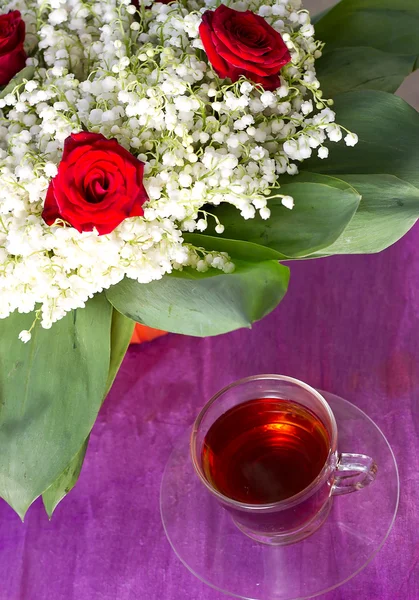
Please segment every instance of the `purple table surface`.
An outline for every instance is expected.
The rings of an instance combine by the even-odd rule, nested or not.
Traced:
[[[39,500],[29,509],[24,525],[5,502],[0,503],[0,599],[10,600],[221,600],[226,597],[195,579],[177,559],[164,535],[159,513],[159,491],[162,472],[174,444],[208,398],[221,387],[238,378],[259,373],[281,373],[300,378],[309,384],[341,395],[365,410],[389,437],[398,462],[401,479],[401,501],[395,525],[381,552],[363,572],[339,589],[322,596],[323,600],[418,600],[419,591],[419,226],[400,242],[380,255],[332,258],[293,264],[289,294],[275,312],[249,330],[243,330],[215,338],[200,339],[172,335],[130,350],[94,428],[85,464],[78,485],[61,504],[49,523]]]

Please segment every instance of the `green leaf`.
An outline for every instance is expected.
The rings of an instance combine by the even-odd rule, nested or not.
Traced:
[[[113,308],[111,330],[111,348],[109,372],[106,387],[105,399],[109,392],[127,350],[134,329],[135,323],[121,314]],[[89,441],[89,436],[84,442],[81,448],[64,470],[48,489],[43,494],[43,501],[46,511],[50,518],[58,504],[75,485],[79,477]]]
[[[24,80],[31,81],[35,71],[35,67],[29,66],[23,69],[12,78],[10,82],[0,92],[0,99],[5,97],[5,96],[13,91],[17,85],[21,84]]]
[[[419,3],[414,0],[343,0],[335,6],[321,14],[316,23],[316,37],[326,43],[323,56],[316,63],[316,70],[325,96],[333,96],[338,93],[358,89],[377,89],[394,93],[406,77],[417,68],[417,60],[419,56]]]
[[[325,14],[316,24],[316,38],[326,43],[328,51],[333,48],[368,46],[388,53],[415,55],[419,55],[419,5],[417,0],[342,0]]]
[[[210,235],[194,233],[190,234],[184,232],[183,236],[185,241],[199,248],[200,247],[210,251],[225,252],[236,259],[255,262],[270,260],[280,260],[285,259],[287,257],[274,249],[250,242],[234,239],[228,239],[219,235]],[[232,208],[236,215],[236,219],[240,220],[241,218],[233,207]]]
[[[359,142],[354,148],[346,147],[344,143],[330,144],[330,158],[324,162],[315,157],[305,162],[302,169],[335,176],[353,186],[362,197],[358,211],[335,243],[317,252],[315,256],[349,253],[368,253],[381,251],[402,237],[412,226],[419,216],[418,204],[419,172],[419,113],[402,100],[388,93],[370,90],[347,93],[336,97],[335,106],[337,121],[358,134]]]
[[[302,168],[306,171],[310,171],[339,177],[343,174],[384,174],[393,175],[419,188],[419,113],[400,98],[380,91],[365,90],[338,95],[335,99],[335,109],[338,122],[357,134],[360,142],[354,147],[346,147],[344,142],[329,144],[330,156],[328,160],[313,158],[304,162]]]
[[[109,372],[104,399],[105,399],[109,392],[127,351],[135,326],[135,322],[122,314],[114,308],[112,314],[111,337],[111,351]]]
[[[402,237],[414,224],[419,216],[419,189],[393,176],[387,175],[341,175],[344,179],[354,187],[363,196],[356,214],[337,241],[330,246],[315,254],[314,256],[328,256],[338,254],[354,254],[379,252],[391,245]]]
[[[399,55],[381,51],[373,48],[363,46],[361,47],[349,47],[337,48],[329,52],[326,50],[322,57],[316,61],[316,68],[317,76],[321,84],[321,88],[325,97],[333,97],[339,93],[361,89],[375,89],[393,93],[399,88],[403,81],[415,68],[416,55]]]
[[[0,465],[0,495],[23,518],[30,504],[54,482],[80,450],[92,427],[104,396],[109,371],[110,353],[110,333],[112,310],[105,296],[101,294],[88,301],[84,309],[71,312],[47,331],[36,325],[33,331],[32,339],[25,345],[17,339],[21,330],[30,328],[34,315],[14,313],[0,322],[0,450],[2,458]]]
[[[214,268],[202,274],[192,269],[179,271],[147,284],[142,284],[127,278],[107,291],[108,298],[115,308],[130,318],[150,326],[172,332],[203,337],[225,333],[243,327],[248,327],[255,321],[263,317],[275,308],[286,292],[289,276],[288,268],[272,260],[254,263],[235,261],[236,269],[232,274],[219,274]]]
[[[87,449],[89,440],[89,436],[85,441],[76,455],[65,469],[47,490],[42,493],[44,507],[50,519],[55,509],[59,503],[74,487],[79,477]]]
[[[238,210],[229,205],[225,204],[212,210],[217,216],[225,227],[224,236],[230,239],[239,239],[266,247],[279,253],[282,257],[299,258],[307,256],[330,245],[339,238],[357,210],[361,197],[352,186],[336,178],[307,173],[289,179],[275,193],[293,196],[296,205],[290,210],[281,204],[281,199],[271,198],[268,203],[272,216],[266,221],[257,216],[253,219],[245,220],[240,217]]]

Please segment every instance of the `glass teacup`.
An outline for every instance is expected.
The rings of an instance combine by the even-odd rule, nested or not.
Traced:
[[[294,378],[278,375],[258,375],[235,382],[218,392],[204,407],[194,423],[191,439],[191,453],[195,470],[208,491],[228,510],[238,528],[251,538],[267,544],[282,545],[302,540],[318,529],[327,517],[334,496],[358,491],[373,481],[378,470],[372,458],[362,454],[339,453],[337,425],[332,410],[320,393],[308,385]]]

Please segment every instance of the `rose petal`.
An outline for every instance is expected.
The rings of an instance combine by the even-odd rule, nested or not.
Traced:
[[[280,79],[278,74],[274,74],[269,76],[263,77],[259,76],[256,74],[251,72],[243,73],[247,78],[255,82],[253,83],[261,84],[265,90],[272,91],[278,88],[281,84]]]
[[[0,55],[4,55],[15,50],[18,46],[22,46],[25,39],[25,24],[21,17],[20,11],[13,11],[0,16]]]
[[[229,76],[228,73],[229,71],[228,66],[218,54],[212,38],[211,20],[209,15],[213,14],[210,10],[203,14],[202,22],[199,27],[199,32],[203,46],[210,62],[217,73],[221,78],[225,78]]]
[[[51,182],[48,188],[44,206],[42,214],[42,217],[48,225],[52,225],[60,216],[53,189],[53,183]]]
[[[266,34],[266,29],[259,24],[258,21],[252,18],[256,16],[250,10],[240,14],[232,9],[227,9],[232,13],[229,19],[225,19],[226,11],[220,13],[216,10],[214,13],[213,26],[214,33],[232,52],[236,52],[238,43],[250,54],[260,55],[265,53],[269,46],[268,36]],[[248,40],[245,34],[246,30],[253,33],[252,39]]]
[[[25,67],[27,55],[23,48],[24,47],[18,47],[12,52],[4,56],[0,56],[0,86],[8,84],[11,79],[20,71]]]
[[[216,49],[221,57],[230,65],[239,70],[241,75],[243,72],[243,70],[254,72],[262,76],[266,74],[266,68],[262,65],[257,65],[252,61],[246,60],[237,55],[232,52],[218,39],[215,42]]]
[[[89,132],[84,132],[74,133],[67,137],[64,143],[64,149],[62,159],[64,161],[67,157],[74,149],[79,148],[84,144],[92,144],[96,141],[103,140],[109,141],[101,134]]]
[[[15,75],[25,67],[27,55],[23,47],[23,43],[25,38],[25,23],[21,18],[20,11],[13,11],[0,16],[0,86],[6,85]]]

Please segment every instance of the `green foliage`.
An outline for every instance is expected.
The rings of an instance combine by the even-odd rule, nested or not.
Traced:
[[[402,99],[387,93],[378,91],[365,90],[343,94],[336,97],[334,109],[337,115],[337,121],[359,135],[359,143],[354,147],[347,147],[343,142],[330,144],[330,160],[323,160],[314,158],[303,163],[303,170],[340,177],[351,174],[378,174],[393,175],[419,188],[419,113]]]
[[[418,67],[419,47],[419,3],[415,0],[343,0],[335,6],[320,14],[315,20],[316,37],[326,43],[323,57],[316,62],[316,70],[324,94],[329,97],[341,92],[352,91],[358,89],[375,89],[394,93],[407,76]]]
[[[331,160],[324,161],[314,158],[304,163],[304,169],[335,176],[351,185],[362,197],[358,210],[341,237],[333,244],[316,255],[326,255],[348,253],[367,253],[381,251],[399,239],[412,227],[419,215],[419,143],[419,113],[401,99],[383,92],[365,90],[340,95],[336,98],[335,107],[338,121],[359,135],[359,142],[354,148],[346,147],[344,143],[330,145]]]
[[[69,464],[46,491],[42,495],[45,508],[50,518],[58,504],[75,485],[79,477],[89,441],[89,436],[83,443],[77,454],[73,457]],[[127,350],[134,328],[134,322],[113,309],[110,336],[111,351],[110,358],[110,363],[106,388],[105,399],[110,389]]]
[[[107,297],[116,309],[131,319],[150,326],[172,332],[198,336],[208,336],[220,334],[242,327],[248,327],[255,321],[260,319],[274,309],[286,292],[289,276],[288,268],[272,260],[253,263],[237,260],[235,273],[227,274],[211,269],[203,274],[191,269],[178,271],[145,285],[127,278],[107,291]]]
[[[235,208],[224,204],[213,210],[225,227],[223,236],[216,238],[211,230],[206,234],[192,234],[187,239],[206,248],[229,251],[234,249],[234,240],[240,240],[248,259],[253,251],[257,257],[264,248],[277,252],[278,259],[328,256],[335,254],[371,253],[381,251],[401,238],[413,225],[419,216],[419,114],[403,100],[385,92],[365,90],[336,96],[335,107],[338,122],[359,135],[359,143],[354,147],[347,147],[344,142],[330,144],[330,156],[327,161],[316,158],[304,162],[299,176],[280,178],[281,186],[275,193],[291,195],[295,200],[295,207],[290,211],[282,206],[279,199],[272,198],[269,203],[272,214],[267,222],[260,219],[242,220]]]
[[[30,81],[34,75],[35,69],[33,66],[28,66],[23,69],[18,73],[10,81],[0,92],[0,99],[5,97],[5,96],[13,91],[17,85],[21,84],[25,80]]]
[[[417,0],[342,0],[323,15],[316,25],[316,37],[326,43],[329,49],[333,48],[369,46],[387,52],[394,52],[400,54],[419,54],[419,42],[417,34],[419,27],[419,6]]]
[[[98,295],[87,303],[84,309],[71,312],[48,330],[35,326],[30,342],[23,344],[18,338],[19,331],[29,328],[35,315],[14,313],[0,322],[0,448],[2,459],[0,463],[0,494],[22,518],[32,502],[49,487],[69,464],[86,439],[94,423],[105,392],[110,360],[110,333],[112,310],[104,295]]]
[[[45,509],[50,519],[55,509],[59,503],[74,487],[79,477],[89,442],[89,436],[83,443],[80,449],[70,462],[69,464],[51,485],[43,492],[42,496]]]
[[[356,213],[341,236],[332,245],[312,256],[326,256],[338,254],[350,254],[375,253],[385,249],[405,235],[415,223],[419,215],[419,189],[391,175],[344,175],[345,180],[353,186],[362,196],[362,200]]]
[[[189,243],[198,248],[203,248],[210,251],[225,252],[236,259],[253,262],[269,260],[279,260],[288,258],[285,255],[272,248],[248,241],[237,239],[228,239],[225,234],[222,237],[214,232],[214,236],[206,233],[185,233],[183,237],[187,243]],[[237,210],[233,207],[229,207],[230,210],[222,214],[227,217],[231,211],[233,218],[236,217],[236,224],[242,220]],[[234,227],[232,234],[235,235],[238,227]],[[211,213],[218,212],[211,207]],[[252,218],[249,223],[257,223]],[[209,228],[209,232],[214,230]]]
[[[334,97],[339,93],[364,89],[374,89],[392,93],[398,89],[405,79],[416,67],[416,56],[394,54],[368,47],[343,47],[329,51],[325,49],[324,55],[316,62],[316,71],[325,97]]]
[[[274,191],[268,205],[271,211],[271,217],[266,221],[259,218],[245,220],[241,218],[237,209],[225,204],[212,211],[216,214],[225,227],[224,237],[234,239],[244,240],[277,251],[281,257],[294,258],[305,257],[330,245],[337,240],[351,220],[357,209],[360,201],[360,196],[351,185],[333,177],[308,173],[299,176],[286,179],[279,189]],[[296,205],[290,210],[282,205],[280,198],[274,198],[277,193],[293,196]]]

